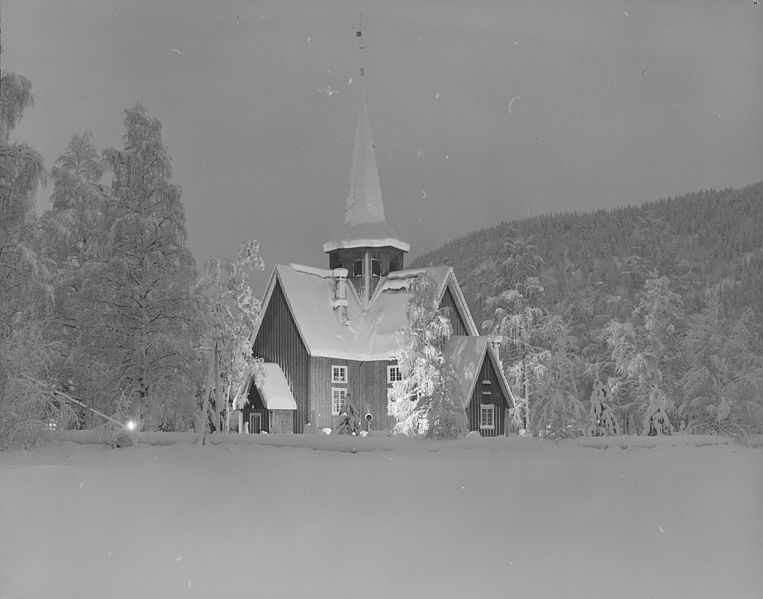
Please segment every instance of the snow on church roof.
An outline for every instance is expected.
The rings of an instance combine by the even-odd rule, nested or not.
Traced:
[[[466,408],[471,398],[472,394],[480,376],[482,363],[485,358],[491,359],[500,385],[505,396],[512,407],[513,397],[499,365],[498,361],[489,344],[489,338],[485,336],[454,336],[449,339],[444,349],[444,354],[446,358],[453,366],[455,378],[461,390],[459,396],[463,403],[462,407]]]
[[[351,283],[346,283],[347,312],[348,322],[344,324],[337,310],[332,307],[336,283],[331,271],[291,264],[276,266],[269,282],[263,304],[266,310],[277,282],[280,284],[304,344],[310,355],[355,360],[388,360],[397,353],[396,333],[407,325],[406,307],[410,296],[409,288],[411,280],[427,272],[437,281],[440,298],[450,288],[472,333],[476,335],[476,327],[471,319],[451,267],[444,266],[392,272],[381,280],[366,310]]]

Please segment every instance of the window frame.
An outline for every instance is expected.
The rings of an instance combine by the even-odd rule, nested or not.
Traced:
[[[343,387],[331,387],[331,414],[334,416],[338,416],[341,412],[343,407],[347,406],[347,388]]]
[[[331,384],[348,384],[348,367],[345,365],[335,365],[331,364]],[[340,373],[341,371],[342,375],[338,377],[336,373]]]
[[[370,263],[371,261],[371,276],[374,278],[380,278],[381,276],[382,264],[382,260],[374,258],[371,258]]]
[[[387,384],[392,384],[396,382],[399,382],[403,380],[402,372],[398,364],[392,365],[387,365]],[[396,370],[399,378],[393,378],[392,375],[393,370]]]
[[[352,277],[363,277],[363,269],[364,271],[363,265],[364,261],[361,259],[357,259],[352,261]]]
[[[495,405],[491,403],[480,404],[480,417],[479,426],[480,430],[496,430],[495,413]]]

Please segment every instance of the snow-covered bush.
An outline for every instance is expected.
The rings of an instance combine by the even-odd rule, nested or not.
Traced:
[[[654,384],[649,396],[649,402],[644,419],[643,428],[649,436],[670,435],[674,432],[674,428],[670,421],[667,413],[673,406],[660,387]]]

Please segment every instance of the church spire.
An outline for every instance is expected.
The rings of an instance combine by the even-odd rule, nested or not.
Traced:
[[[355,133],[354,147],[345,208],[344,226],[334,238],[324,244],[323,249],[326,253],[339,249],[370,247],[393,247],[408,253],[410,245],[398,239],[397,235],[387,223],[367,108],[365,84],[365,67],[360,67],[360,104]],[[364,49],[362,30],[357,30],[356,35],[360,42],[361,57]]]
[[[386,222],[377,164],[375,157],[374,146],[367,109],[364,76],[361,69],[360,85],[361,89],[361,102],[358,115],[355,133],[355,139],[346,205],[344,221],[346,225],[354,225],[375,222]]]

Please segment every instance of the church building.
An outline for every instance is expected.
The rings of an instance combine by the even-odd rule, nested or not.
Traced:
[[[265,361],[261,374],[251,383],[244,415],[250,433],[302,432],[337,428],[344,405],[351,404],[359,411],[365,430],[390,432],[396,421],[388,413],[388,397],[393,383],[402,379],[395,357],[397,331],[408,326],[406,312],[412,281],[428,273],[437,283],[440,308],[447,308],[453,332],[444,352],[454,368],[459,400],[468,417],[470,429],[489,437],[507,434],[511,394],[496,353],[488,338],[479,334],[451,266],[405,269],[405,257],[411,248],[387,223],[367,110],[363,72],[361,68],[361,95],[343,226],[322,245],[329,264],[323,269],[294,264],[274,266],[262,301],[263,317],[253,336],[253,355]]]

